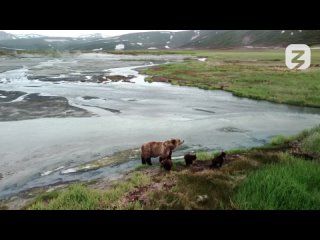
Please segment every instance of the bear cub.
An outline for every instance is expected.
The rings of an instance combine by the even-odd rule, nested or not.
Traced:
[[[226,156],[226,153],[225,152],[221,152],[221,154],[213,159],[212,161],[211,168],[218,168],[222,167],[224,161]]]
[[[197,160],[195,159],[197,158],[195,153],[194,152],[190,152],[184,156],[185,162],[187,167],[188,166],[189,166],[193,164],[193,161]]]
[[[172,168],[173,164],[171,159],[166,159],[161,161],[161,165],[165,170],[170,171]]]

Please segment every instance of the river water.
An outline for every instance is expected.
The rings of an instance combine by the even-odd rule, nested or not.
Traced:
[[[186,143],[172,155],[178,157],[191,150],[225,150],[235,148],[243,148],[262,145],[276,135],[290,135],[314,126],[320,122],[320,109],[298,107],[240,98],[223,91],[208,91],[195,88],[174,86],[164,83],[144,83],[145,76],[139,75],[135,68],[149,66],[159,63],[183,61],[183,56],[117,56],[106,54],[84,54],[73,56],[65,56],[57,59],[28,57],[17,59],[0,59],[0,109],[3,113],[0,122],[0,198],[4,198],[23,190],[66,181],[111,178],[129,170],[140,164],[139,155],[126,154],[126,150],[136,151],[145,141],[161,141],[171,138],[182,138]],[[85,166],[91,162],[116,153],[121,154],[119,164],[106,165],[86,171],[76,171],[77,166]],[[112,75],[135,76],[128,82],[111,82],[99,83],[91,80],[104,74]],[[62,99],[56,97],[66,98],[72,109],[66,107]],[[21,93],[11,98],[9,91]],[[54,106],[56,115],[48,115]],[[56,100],[56,105],[50,105]]]

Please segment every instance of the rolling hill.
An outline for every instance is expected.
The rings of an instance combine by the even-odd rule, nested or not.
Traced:
[[[167,31],[134,33],[113,37],[105,37],[100,34],[95,34],[77,38],[59,37],[49,37],[38,35],[30,35],[26,37],[17,36],[0,31],[0,49],[46,50],[80,50],[84,51],[121,50],[136,50],[159,49],[208,49],[245,47],[249,48],[258,47],[284,47],[292,43],[302,43],[310,45],[320,44],[320,30],[186,30],[188,31],[172,32]]]

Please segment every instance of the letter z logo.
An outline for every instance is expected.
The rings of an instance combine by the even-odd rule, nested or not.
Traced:
[[[286,64],[289,69],[297,69],[302,70],[306,69],[310,66],[311,60],[311,53],[310,49],[307,45],[303,44],[292,44],[287,47],[285,52],[286,60]]]

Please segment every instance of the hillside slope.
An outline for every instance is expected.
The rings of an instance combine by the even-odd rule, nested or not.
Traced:
[[[29,38],[20,38],[4,32],[0,32],[0,48],[9,48],[29,50],[80,50],[84,51],[137,50],[162,49],[207,49],[245,47],[249,48],[256,47],[284,47],[292,43],[302,43],[310,45],[320,44],[320,30],[188,30],[190,31],[171,32],[167,31],[134,33],[113,37],[104,37],[100,34],[96,34],[91,37],[68,38],[56,37],[46,37],[42,36]]]

